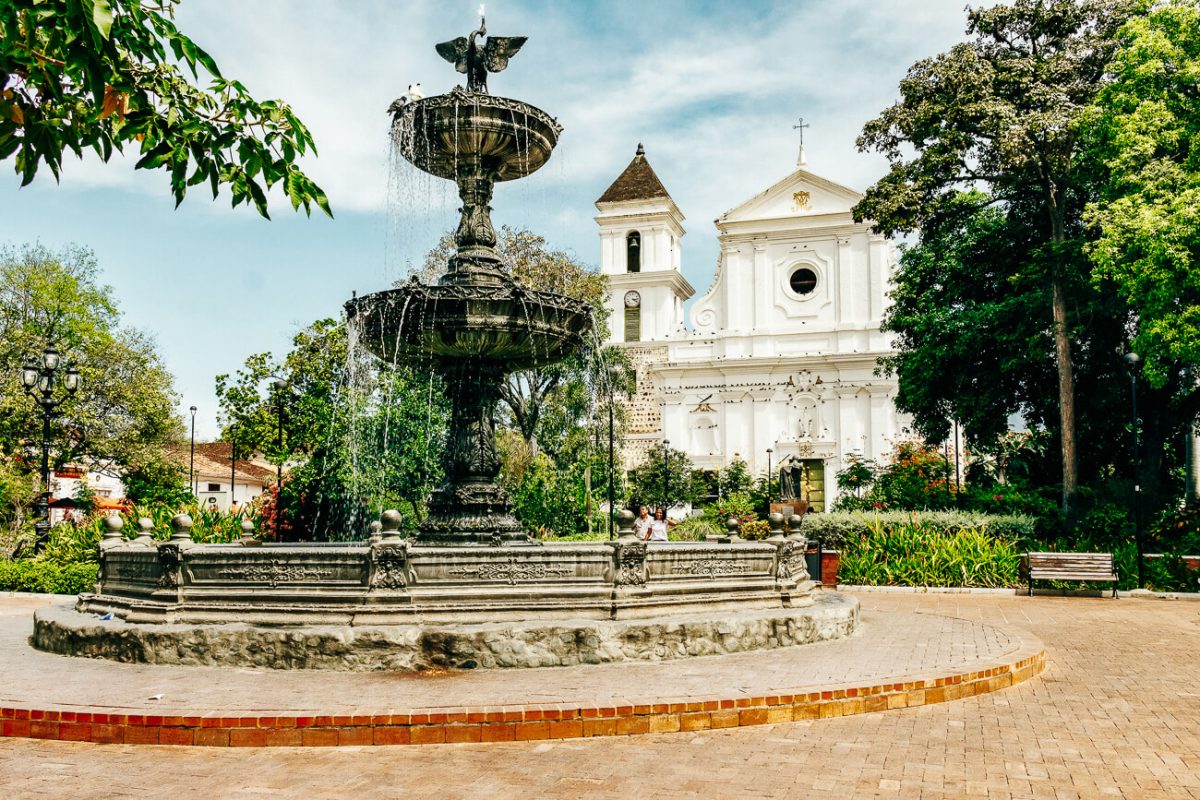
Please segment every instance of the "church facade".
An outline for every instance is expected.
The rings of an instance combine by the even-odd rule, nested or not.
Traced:
[[[836,475],[853,453],[884,462],[908,423],[895,407],[896,379],[875,375],[879,357],[892,352],[889,337],[880,330],[895,262],[891,243],[851,217],[860,194],[799,167],[785,178],[716,219],[720,252],[714,283],[690,308],[690,324],[685,323],[683,305],[696,292],[680,272],[684,217],[649,164],[640,145],[632,162],[597,201],[601,269],[609,278],[610,341],[625,348],[636,368],[637,394],[631,399],[623,453],[626,469],[638,465],[650,448],[668,446],[685,451],[699,470],[716,470],[741,457],[756,474],[785,469],[784,489],[822,511],[837,499]]]

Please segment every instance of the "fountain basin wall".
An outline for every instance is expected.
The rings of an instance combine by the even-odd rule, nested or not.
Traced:
[[[95,592],[81,595],[74,608],[54,607],[37,612],[33,644],[51,652],[139,662],[362,670],[461,667],[532,667],[640,659],[663,659],[797,645],[850,634],[857,625],[857,605],[852,598],[813,592],[799,542],[782,539],[764,542],[712,543],[647,543],[631,541],[488,547],[432,547],[395,539],[371,544],[243,546],[169,542],[156,545],[122,544],[102,550],[100,579]]]
[[[395,540],[373,544],[241,546],[166,542],[153,547],[129,544],[103,551],[96,593],[80,595],[79,611],[113,614],[130,622],[243,622],[255,624],[406,624],[428,621],[471,623],[540,619],[613,619],[646,617],[698,608],[717,610],[797,607],[811,602],[811,588],[800,547],[793,541],[718,543],[647,543],[632,541],[486,547],[436,547]]]

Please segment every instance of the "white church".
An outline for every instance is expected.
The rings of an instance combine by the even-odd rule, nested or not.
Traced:
[[[650,165],[640,144],[633,160],[597,201],[601,272],[609,276],[610,341],[625,348],[636,367],[637,393],[632,402],[623,453],[627,470],[641,462],[648,449],[664,445],[685,451],[698,469],[717,470],[740,456],[755,474],[787,467],[800,495],[816,510],[825,510],[837,497],[836,475],[853,453],[884,462],[909,421],[895,409],[896,380],[875,375],[878,358],[891,352],[889,337],[880,330],[895,262],[890,243],[851,216],[861,194],[800,168],[715,220],[721,252],[714,282],[690,309],[690,324],[685,323],[683,305],[696,291],[680,273],[684,217]]]

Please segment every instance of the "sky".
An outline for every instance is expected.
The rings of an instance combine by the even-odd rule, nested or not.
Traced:
[[[463,78],[436,54],[432,45],[467,33],[477,25],[478,0],[184,0],[176,24],[215,58],[225,76],[240,79],[258,99],[281,98],[290,103],[314,135],[320,154],[301,165],[328,194],[336,217],[295,213],[281,196],[272,196],[272,221],[194,189],[176,210],[165,171],[134,171],[135,156],[67,161],[59,184],[46,169],[23,190],[9,160],[0,166],[0,244],[85,245],[93,250],[123,312],[123,323],[150,332],[174,378],[182,411],[195,404],[197,440],[212,439],[219,431],[214,375],[235,372],[249,354],[268,351],[282,356],[296,332],[317,319],[337,316],[352,293],[386,289],[458,222],[453,185],[390,163],[387,105],[418,81],[427,95],[448,91]],[[912,63],[945,50],[964,37],[964,0],[742,0],[733,3],[708,0],[492,0],[486,6],[489,33],[530,37],[506,71],[489,77],[491,93],[524,100],[554,115],[565,128],[550,163],[526,179],[496,187],[494,221],[530,229],[594,267],[599,255],[594,201],[627,165],[640,141],[649,161],[684,214],[683,274],[702,295],[713,278],[718,250],[713,220],[793,171],[800,139],[792,126],[803,115],[809,170],[862,191],[883,174],[886,165],[878,154],[857,152],[854,141],[863,125],[898,98],[898,83]]]

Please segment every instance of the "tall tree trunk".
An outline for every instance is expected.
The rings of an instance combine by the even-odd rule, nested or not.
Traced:
[[[1060,413],[1062,472],[1062,511],[1068,518],[1072,513],[1072,508],[1077,490],[1078,477],[1077,470],[1075,412],[1075,389],[1070,344],[1067,328],[1065,295],[1061,280],[1055,276],[1052,287],[1053,291],[1052,307],[1053,311],[1055,345],[1057,364]]]
[[[1053,251],[1052,276],[1052,310],[1059,393],[1062,470],[1062,512],[1069,519],[1072,515],[1078,484],[1075,413],[1075,383],[1070,341],[1067,323],[1067,308],[1061,268],[1065,240],[1065,220],[1056,185],[1051,181],[1047,189]]]

